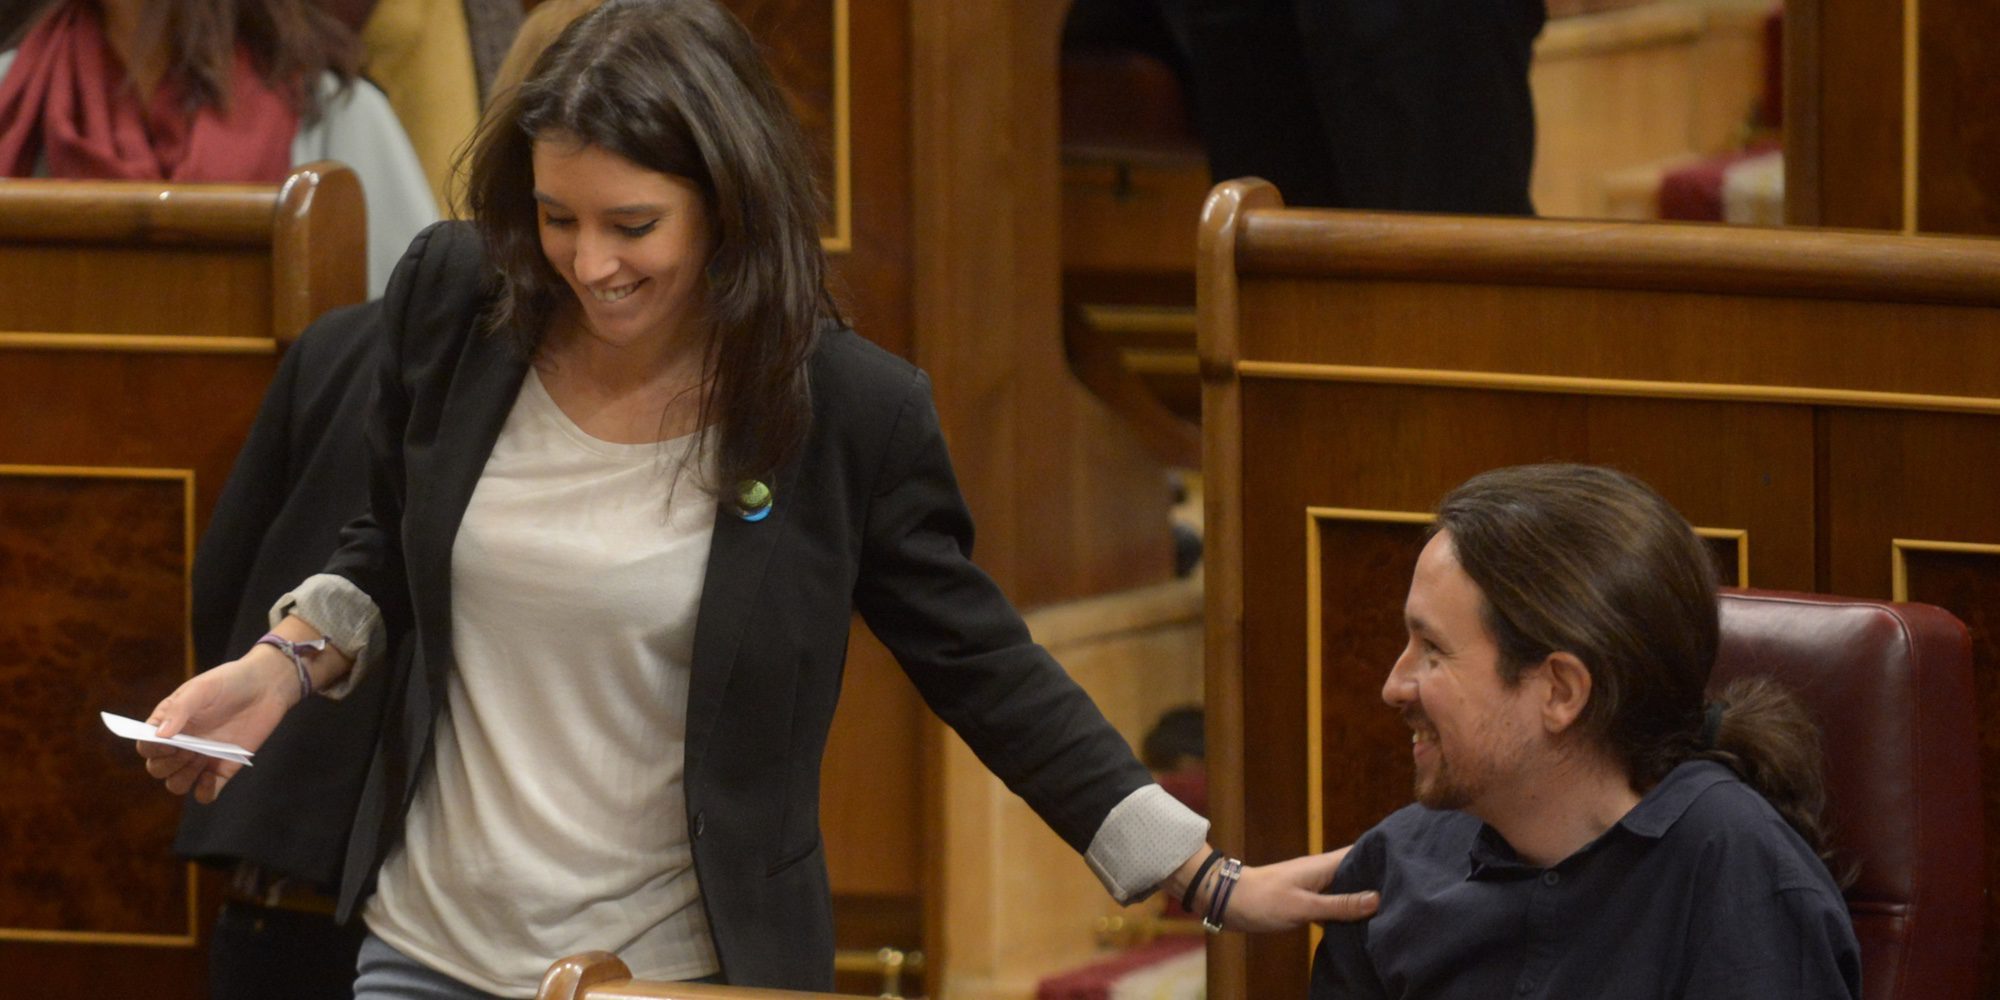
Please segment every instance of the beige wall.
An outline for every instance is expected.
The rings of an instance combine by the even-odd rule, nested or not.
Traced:
[[[1532,79],[1538,130],[1532,191],[1539,214],[1554,217],[1599,217],[1632,213],[1629,198],[1622,197],[1632,171],[1656,171],[1673,161],[1734,149],[1762,91],[1763,21],[1775,4],[1770,0],[1663,0],[1622,10],[1551,20],[1537,44]]]
[[[941,980],[941,995],[952,1000],[1026,1000],[1042,977],[1097,957],[1095,922],[1099,917],[1120,912],[1079,857],[981,765],[963,743],[950,736],[943,761],[945,893],[944,947],[949,962]],[[1196,579],[1052,606],[1026,616],[1034,636],[1058,658],[1134,746],[1164,710],[1201,700],[1202,674],[1201,587]],[[1158,902],[1154,899],[1131,909],[1150,914]]]

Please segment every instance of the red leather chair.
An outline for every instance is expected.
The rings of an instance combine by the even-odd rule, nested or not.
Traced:
[[[1977,997],[1984,912],[1983,823],[1978,735],[1969,639],[1963,623],[1937,607],[1763,591],[1725,591],[1721,601],[1722,647],[1711,684],[1713,690],[1742,675],[1772,675],[1805,700],[1822,727],[1829,792],[1828,814],[1838,863],[1859,863],[1858,880],[1845,892],[1862,952],[1865,1000],[1951,1000]]]

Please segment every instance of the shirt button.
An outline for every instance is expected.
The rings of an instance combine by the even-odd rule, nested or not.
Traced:
[[[703,834],[705,826],[705,813],[698,812],[695,816],[692,826],[692,834],[695,839],[699,839]]]
[[[1542,880],[1543,884],[1547,886],[1556,886],[1560,881],[1560,876],[1558,872],[1550,870],[1543,873]]]

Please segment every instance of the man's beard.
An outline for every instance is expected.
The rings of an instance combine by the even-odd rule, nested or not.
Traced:
[[[1433,765],[1428,776],[1420,772],[1414,779],[1414,792],[1416,800],[1425,807],[1436,810],[1462,810],[1470,805],[1473,797],[1470,790],[1464,786],[1444,756],[1440,741],[1436,748]]]
[[[1441,734],[1421,710],[1412,708],[1404,711],[1404,720],[1414,733],[1423,734],[1431,743],[1431,762],[1427,772],[1419,766],[1413,780],[1413,794],[1418,803],[1428,808],[1440,810],[1457,810],[1466,808],[1473,801],[1473,790],[1467,786],[1445,755]]]

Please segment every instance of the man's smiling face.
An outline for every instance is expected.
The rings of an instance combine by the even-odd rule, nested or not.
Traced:
[[[1459,565],[1448,531],[1433,537],[1419,557],[1404,610],[1409,641],[1383,685],[1383,701],[1402,712],[1413,733],[1412,750],[1416,772],[1415,795],[1424,806],[1440,809],[1461,809],[1482,816],[1495,802],[1529,787],[1545,736],[1530,685],[1508,684],[1499,673],[1499,650],[1484,617],[1486,598]]]

